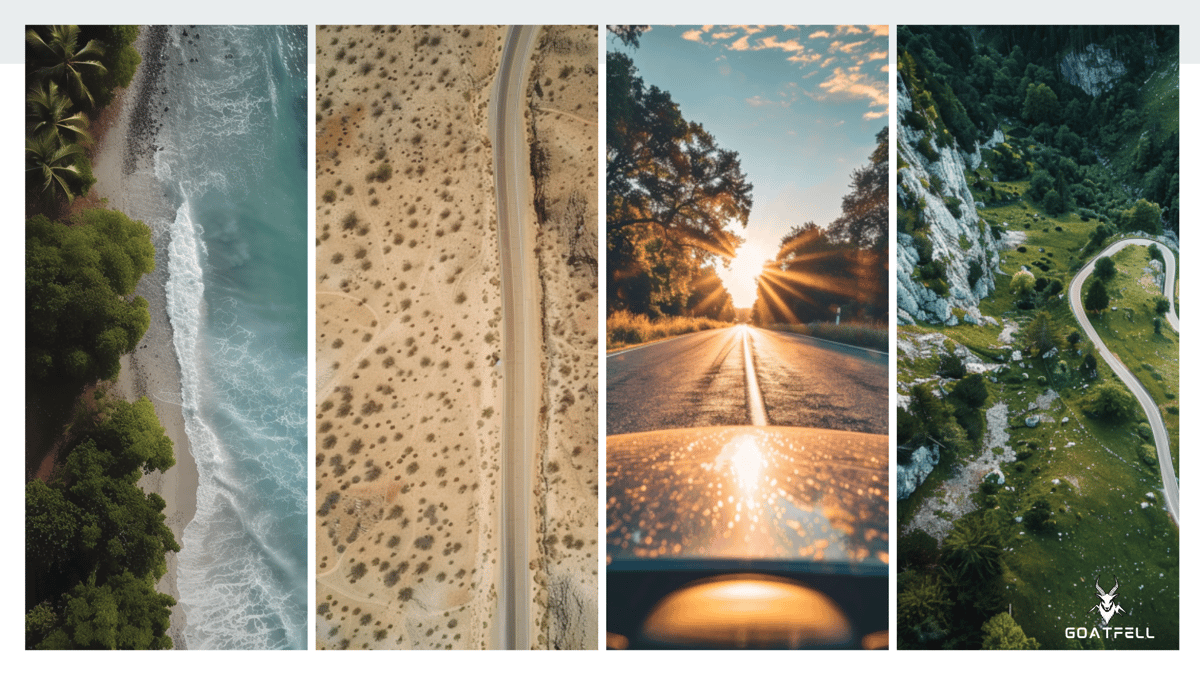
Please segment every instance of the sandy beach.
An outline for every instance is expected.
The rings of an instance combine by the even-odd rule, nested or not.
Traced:
[[[92,197],[151,226],[156,253],[156,269],[140,281],[136,292],[148,301],[152,324],[134,352],[122,358],[121,371],[113,391],[124,400],[134,401],[144,396],[150,399],[165,430],[174,445],[176,465],[164,473],[154,472],[139,481],[143,489],[159,493],[166,502],[165,517],[178,543],[183,541],[183,531],[195,514],[198,476],[187,438],[180,403],[181,391],[179,361],[174,348],[172,329],[166,310],[165,284],[168,276],[167,249],[170,233],[157,223],[171,223],[174,216],[153,173],[153,156],[155,123],[149,112],[151,94],[157,82],[154,40],[145,26],[135,45],[144,59],[128,89],[119,96],[93,127],[97,140],[93,169],[97,180]],[[185,617],[180,604],[172,609],[170,635],[176,649],[186,649],[184,635]],[[168,573],[158,583],[158,590],[179,599],[176,581],[176,554],[167,552]]]

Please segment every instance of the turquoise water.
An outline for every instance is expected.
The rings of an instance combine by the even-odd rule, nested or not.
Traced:
[[[168,260],[167,302],[181,367],[185,425],[199,474],[196,516],[184,531],[178,577],[188,649],[305,649],[307,604],[306,319],[306,184],[307,36],[305,27],[172,27],[169,32],[155,114],[160,125],[154,170],[175,210]]]

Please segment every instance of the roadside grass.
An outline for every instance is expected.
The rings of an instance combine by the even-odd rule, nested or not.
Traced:
[[[606,348],[610,350],[683,334],[733,325],[727,322],[722,322],[703,317],[665,317],[653,320],[643,315],[622,311],[615,312],[608,317],[606,323]]]
[[[1049,361],[1028,355],[989,374],[987,408],[1002,400],[1009,405],[1009,441],[1021,459],[1002,466],[1007,480],[995,503],[1014,539],[1005,560],[1004,580],[1015,620],[1046,649],[1069,648],[1065,627],[1097,626],[1095,582],[1109,589],[1117,578],[1126,614],[1113,626],[1135,626],[1154,635],[1154,640],[1107,639],[1105,648],[1179,648],[1179,532],[1162,505],[1160,472],[1139,460],[1137,426],[1146,419],[1139,409],[1132,419],[1111,423],[1089,418],[1080,407],[1096,384],[1117,381],[1110,368],[1101,361],[1093,380],[1078,373],[1084,356],[1077,350],[1065,349]],[[1062,338],[1079,329],[1065,294],[1075,272],[1095,253],[1081,254],[1098,221],[1083,222],[1074,213],[1055,218],[1033,218],[1039,207],[1025,201],[980,210],[990,224],[1008,223],[1008,229],[1026,232],[1025,251],[1004,250],[994,292],[979,303],[983,314],[1025,325],[1037,311],[1048,311]],[[1145,247],[1130,247],[1128,256],[1117,256],[1118,276],[1110,285],[1118,309],[1093,322],[1105,342],[1135,371],[1158,401],[1164,401],[1168,391],[1178,394],[1178,336],[1166,325],[1162,337],[1153,334],[1153,293],[1137,283],[1148,258]],[[964,345],[987,360],[998,348],[1000,327],[962,324],[952,327],[919,325],[898,327],[898,337],[938,332]],[[1059,278],[1064,291],[1034,311],[1019,310],[1009,287],[1010,277],[1025,265],[1038,277]],[[903,529],[926,499],[937,499],[938,488],[956,470],[951,462],[942,462],[910,498],[897,503],[898,524]],[[1054,525],[1042,532],[1031,532],[1015,521],[1040,498],[1047,499],[1054,513]],[[908,382],[935,375],[939,358],[908,359],[898,354],[898,381]],[[1051,388],[1059,394],[1035,429],[1022,424],[1032,404]],[[1161,406],[1172,437],[1172,454],[1178,458],[1178,418]],[[1012,348],[1021,346],[1020,329]],[[1067,368],[1056,372],[1057,361]]]
[[[1122,585],[1122,604],[1130,615],[1118,625],[1149,627],[1156,641],[1108,641],[1105,648],[1178,648],[1178,530],[1162,507],[1158,471],[1139,462],[1135,448],[1140,441],[1132,430],[1137,422],[1107,423],[1088,418],[1079,407],[1088,392],[1078,388],[1065,391],[1051,419],[1033,429],[1018,427],[1009,430],[1013,444],[1030,443],[1037,447],[1014,446],[1031,454],[1005,472],[1012,491],[1001,492],[1000,508],[1011,516],[1015,537],[1004,577],[1012,596],[1014,618],[1047,649],[1068,647],[1063,630],[1068,626],[1094,626],[1099,621],[1088,609],[1095,605],[1094,586],[1096,578],[1107,589],[1115,576]],[[1030,532],[1014,521],[1040,497],[1048,500],[1054,513],[1055,525],[1043,532]],[[1113,379],[1110,370],[1101,378]]]
[[[807,324],[769,324],[762,327],[768,329],[806,335],[836,342],[875,349],[886,353],[890,351],[889,332],[887,326],[882,326],[854,324],[843,324],[837,325],[825,322],[814,322]]]
[[[1179,337],[1163,319],[1162,334],[1155,334],[1153,328],[1154,304],[1162,295],[1154,284],[1152,275],[1144,271],[1149,268],[1148,247],[1130,246],[1112,256],[1117,268],[1117,276],[1107,284],[1110,295],[1110,309],[1098,316],[1090,315],[1091,322],[1106,345],[1138,379],[1157,403],[1170,437],[1172,460],[1178,471],[1179,463]]]

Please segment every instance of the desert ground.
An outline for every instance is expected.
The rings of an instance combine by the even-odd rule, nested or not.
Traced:
[[[492,648],[498,645],[501,467],[504,406],[500,252],[488,109],[506,32],[502,27],[317,27],[316,449],[316,633],[318,648]],[[534,184],[538,211],[535,255],[543,292],[537,301],[543,326],[543,409],[534,473],[536,512],[529,514],[539,544],[531,562],[534,647],[596,647],[597,502],[596,383],[596,32],[593,28],[544,31],[532,66],[557,100],[544,102],[529,84],[534,107],[526,127],[547,164]]]

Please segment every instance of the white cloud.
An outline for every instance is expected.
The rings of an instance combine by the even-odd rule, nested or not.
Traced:
[[[889,101],[886,82],[878,82],[859,72],[851,72],[839,67],[834,69],[833,75],[817,86],[824,91],[827,98],[839,99],[844,100],[861,98],[870,100],[873,106],[887,106]]]

